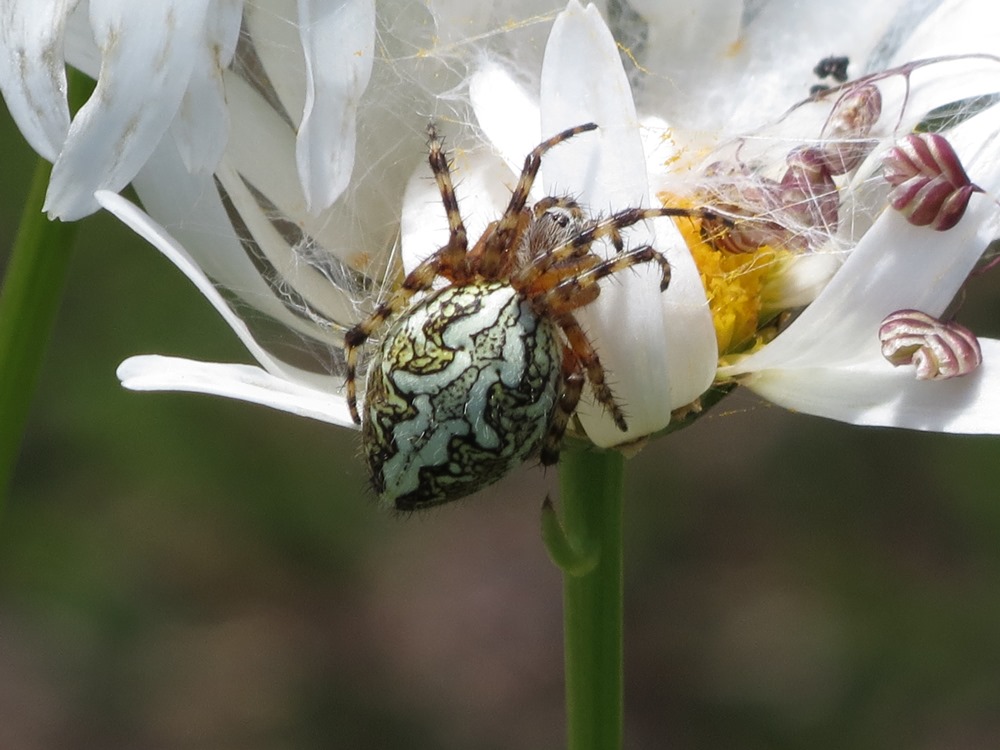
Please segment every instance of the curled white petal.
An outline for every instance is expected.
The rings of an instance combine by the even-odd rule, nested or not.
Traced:
[[[309,418],[345,427],[355,427],[348,412],[343,396],[303,386],[273,375],[258,367],[240,364],[209,363],[156,355],[145,355],[128,358],[118,367],[117,374],[124,387],[136,391],[169,391],[192,392],[225,397],[254,403]]]
[[[786,310],[804,307],[814,301],[841,267],[843,259],[837,252],[815,252],[795,256],[785,261],[780,271],[768,278],[761,292],[762,313],[767,316]]]
[[[136,3],[131,0],[90,0],[90,19],[95,38],[102,51],[102,70],[94,93],[73,120],[63,149],[53,168],[44,208],[51,215],[67,220],[77,219],[99,208],[92,194],[98,189],[120,190],[135,176],[171,123],[187,87],[196,55],[194,50],[204,39],[202,32],[208,0],[176,0],[153,3]]]
[[[375,9],[373,0],[299,0],[299,26],[305,61],[306,96],[296,144],[296,157],[299,174],[310,211],[315,214],[331,205],[349,184],[355,157],[357,103],[367,86],[372,71],[375,31]]]
[[[964,377],[941,381],[916,380],[908,368],[895,368],[879,355],[841,367],[777,368],[755,373],[745,382],[754,392],[778,405],[796,411],[859,425],[880,426],[965,434],[1000,434],[1000,340],[980,339],[983,361],[979,368]]]
[[[43,157],[51,162],[56,160],[70,126],[70,117],[66,94],[67,87],[62,48],[66,19],[79,0],[7,0],[0,7],[0,88],[9,111],[28,143]]]
[[[199,290],[223,318],[255,359],[269,372],[277,377],[301,384],[317,381],[326,386],[331,378],[307,372],[280,361],[273,357],[258,344],[248,327],[233,311],[211,281],[187,252],[166,230],[128,200],[110,191],[99,191],[96,195],[99,204],[153,245],[177,267]]]
[[[188,170],[194,172],[215,169],[226,143],[230,122],[223,81],[224,70],[229,66],[234,54],[241,27],[243,0],[214,0],[203,30],[204,42],[193,51],[197,56],[188,85],[171,128],[171,133]]]
[[[318,340],[339,343],[331,331],[319,328],[302,316],[294,314],[261,276],[260,271],[235,232],[213,175],[205,172],[188,172],[172,139],[163,139],[133,183],[147,211],[155,216],[194,261],[203,274],[222,287],[235,292],[245,301],[280,324]],[[288,242],[263,215],[256,201],[246,199],[247,186],[224,167],[218,176],[229,192],[229,198],[241,211],[244,224],[250,228],[261,251],[271,258],[292,253]],[[327,313],[342,299],[333,285],[326,283],[310,302]],[[292,269],[312,281],[307,264],[299,263]],[[275,260],[273,265],[280,266],[282,262]]]
[[[343,260],[362,250],[351,238],[356,239],[355,229],[344,225],[345,216],[335,217],[326,212],[314,216],[308,209],[304,192],[296,167],[295,134],[285,119],[243,79],[233,74],[226,74],[227,98],[234,125],[228,141],[220,176],[224,180],[233,175],[244,185],[226,184],[226,190],[245,191],[249,185],[288,220],[293,222],[334,256]],[[236,207],[241,213],[247,208],[241,205]],[[268,148],[261,148],[261,143],[266,143]],[[256,198],[250,207],[258,204]],[[344,214],[350,215],[345,206]]]

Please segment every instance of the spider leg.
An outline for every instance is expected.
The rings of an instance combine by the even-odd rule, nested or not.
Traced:
[[[628,250],[624,253],[598,263],[579,274],[566,277],[542,296],[541,304],[550,308],[561,309],[575,309],[581,305],[575,301],[597,283],[600,279],[639,264],[655,261],[662,269],[661,292],[668,287],[671,273],[670,266],[665,257],[649,244]]]
[[[452,180],[448,158],[442,147],[442,140],[437,134],[434,124],[430,122],[427,127],[428,141],[428,161],[436,182],[447,216],[450,234],[448,244],[440,251],[447,255],[451,264],[456,266],[463,262],[468,246],[467,232],[459,210],[457,198]]]
[[[562,389],[547,431],[543,439],[540,455],[540,462],[546,466],[555,464],[558,460],[560,445],[569,421],[576,409],[582,393],[584,377],[580,362],[571,348],[565,346],[562,367]]]
[[[505,215],[518,213],[524,208],[532,186],[540,168],[542,156],[551,148],[581,133],[598,129],[596,123],[587,123],[563,131],[547,139],[534,148],[527,156],[518,182],[513,192]]]
[[[588,271],[604,262],[602,258],[593,253],[587,253],[565,259],[557,265],[548,265],[537,269],[530,277],[527,286],[522,286],[518,281],[511,284],[525,297],[535,300],[542,300],[542,308],[547,309],[548,303],[545,299],[548,294],[571,278],[578,278]],[[596,285],[589,285],[585,288],[577,287],[578,295],[573,295],[570,309],[574,310],[591,303],[598,297],[599,289]]]
[[[617,427],[623,432],[627,430],[627,424],[622,408],[618,405],[606,380],[606,374],[596,351],[580,325],[571,312],[567,311],[556,316],[556,321],[565,335],[571,352],[585,371],[596,400],[609,411]]]
[[[565,265],[567,261],[577,259],[589,253],[591,245],[599,239],[610,238],[620,256],[625,254],[620,231],[642,221],[662,217],[687,217],[705,220],[712,219],[727,222],[728,220],[707,209],[666,208],[629,208],[621,211],[586,228],[568,241],[545,254],[537,256],[532,263],[520,269],[512,279],[512,284],[531,296],[531,292],[551,288],[550,271]],[[664,260],[665,274],[661,289],[665,289],[670,276]]]
[[[495,278],[503,265],[503,255],[517,245],[514,241],[524,225],[521,215],[527,202],[531,188],[539,170],[542,156],[551,148],[578,134],[597,129],[596,123],[588,123],[562,131],[539,144],[527,155],[522,172],[512,194],[509,204],[492,233],[487,239],[479,263],[479,271],[487,278]]]
[[[670,277],[670,267],[664,256],[649,245],[644,245],[590,266],[586,257],[579,260],[588,266],[579,272],[564,276],[550,289],[538,298],[536,304],[542,309],[554,315],[566,338],[572,353],[586,371],[595,399],[609,411],[617,427],[623,432],[627,430],[627,423],[622,410],[616,401],[606,379],[606,374],[596,350],[571,312],[592,302],[599,294],[598,281],[604,277],[638,264],[655,261],[660,265],[663,273],[661,290],[667,287]],[[543,464],[546,457],[551,457],[551,443],[547,441],[543,446]],[[557,423],[558,414],[553,415],[553,424]],[[560,408],[564,404],[561,397]],[[564,360],[564,372],[567,365]],[[563,421],[568,421],[568,414]]]

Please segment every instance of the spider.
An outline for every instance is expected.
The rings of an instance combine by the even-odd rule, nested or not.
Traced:
[[[471,249],[455,193],[448,158],[432,123],[428,127],[429,161],[449,223],[449,241],[412,270],[392,295],[345,335],[347,401],[353,421],[362,424],[362,442],[374,489],[382,501],[402,511],[421,509],[458,499],[496,481],[521,462],[537,454],[543,466],[557,462],[560,443],[581,396],[584,379],[622,432],[628,428],[622,407],[614,397],[598,355],[573,313],[599,297],[599,279],[638,264],[654,262],[662,269],[661,291],[669,284],[670,267],[662,253],[647,245],[625,250],[620,231],[644,220],[666,216],[708,217],[709,212],[699,209],[629,208],[599,220],[588,218],[578,203],[567,196],[546,196],[528,208],[527,201],[545,152],[564,141],[598,127],[593,122],[567,129],[540,143],[528,155],[503,216],[488,225]],[[360,347],[386,323],[390,324],[369,367],[362,420],[357,409],[357,371]],[[607,260],[591,250],[594,242],[608,238],[618,253]]]

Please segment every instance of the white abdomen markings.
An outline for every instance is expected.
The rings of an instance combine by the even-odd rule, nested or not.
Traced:
[[[508,284],[493,282],[450,287],[433,293],[398,318],[389,330],[368,373],[363,423],[363,443],[376,490],[381,498],[401,509],[413,509],[446,502],[473,492],[501,478],[507,471],[537,452],[555,407],[561,370],[562,344],[552,322],[538,317],[527,301]]]

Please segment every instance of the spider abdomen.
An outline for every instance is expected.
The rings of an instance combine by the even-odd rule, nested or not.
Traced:
[[[535,313],[529,301],[508,284],[498,281],[453,286],[433,292],[405,312],[392,323],[369,370],[363,414],[363,444],[374,488],[382,500],[402,510],[418,509],[458,499],[494,482],[538,451],[558,400],[563,345],[552,321]]]

